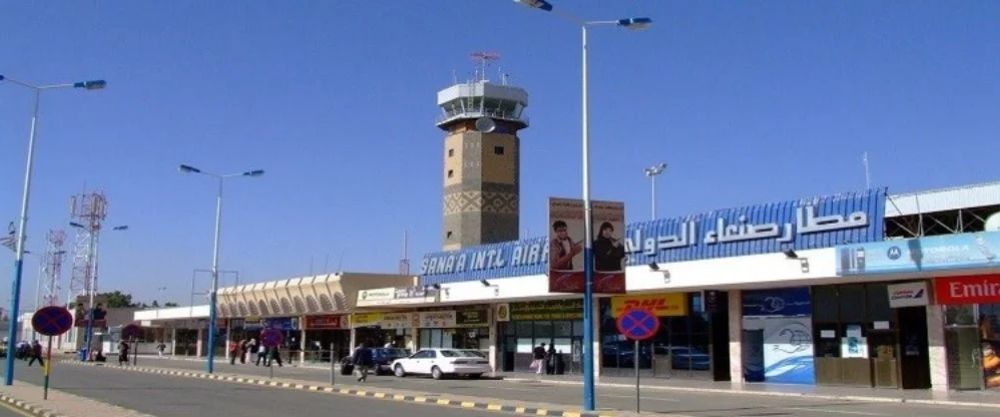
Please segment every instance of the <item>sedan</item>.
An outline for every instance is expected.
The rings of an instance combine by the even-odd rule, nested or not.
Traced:
[[[392,364],[393,373],[398,377],[402,377],[413,374],[418,375],[430,375],[435,379],[440,379],[447,375],[452,376],[464,375],[473,378],[479,378],[484,374],[492,371],[488,360],[479,353],[474,351],[453,349],[436,349],[423,349],[408,357],[395,360]]]

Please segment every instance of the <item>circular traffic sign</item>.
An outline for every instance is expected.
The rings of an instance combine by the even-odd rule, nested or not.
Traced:
[[[284,339],[284,335],[280,330],[276,329],[266,329],[262,331],[260,336],[262,345],[266,347],[278,347],[283,343]]]
[[[55,336],[63,334],[71,328],[73,323],[73,316],[67,309],[59,306],[48,306],[37,310],[32,317],[32,326],[38,333],[48,336]]]
[[[124,339],[132,339],[136,338],[140,334],[141,328],[139,325],[133,323],[124,326],[121,330],[121,337]]]
[[[645,309],[640,309],[636,308],[627,310],[622,313],[617,320],[616,324],[620,333],[630,340],[636,341],[640,341],[648,339],[656,335],[661,325],[660,320],[652,311]]]

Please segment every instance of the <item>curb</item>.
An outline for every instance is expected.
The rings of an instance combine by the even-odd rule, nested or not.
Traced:
[[[326,385],[293,383],[247,377],[230,376],[157,368],[135,367],[119,367],[109,366],[108,368],[126,371],[224,381],[244,384],[265,386],[315,392],[354,396],[457,408],[501,412],[523,415],[554,417],[614,417],[620,414],[604,414],[574,410],[564,410],[517,406],[500,403],[495,403],[475,401],[465,401],[442,398],[435,395],[433,399],[428,396],[395,394],[391,392],[330,387]],[[63,363],[79,366],[104,367],[104,365],[74,361],[63,361]],[[63,417],[54,415],[46,415],[40,417]]]
[[[17,409],[38,417],[66,417],[64,416],[32,404],[17,399],[3,393],[0,393],[0,401],[13,406]]]
[[[850,395],[834,395],[786,392],[760,391],[731,390],[712,388],[698,388],[663,386],[644,386],[643,389],[701,393],[715,393],[735,395],[748,395],[778,397],[790,397],[829,400],[881,403],[891,403],[944,406],[1000,408],[1000,403],[990,403],[944,400],[913,399]],[[505,378],[506,381],[515,382],[539,382],[563,385],[583,385],[579,382],[541,379],[515,378]],[[634,385],[611,383],[602,383],[597,386],[621,388],[634,388]]]

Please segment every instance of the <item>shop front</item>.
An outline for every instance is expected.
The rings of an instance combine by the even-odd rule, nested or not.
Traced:
[[[398,347],[412,349],[416,348],[412,330],[415,326],[416,314],[409,312],[366,312],[352,314],[350,321],[353,333],[353,342],[354,348],[363,343],[370,347],[379,347],[389,344]]]
[[[489,313],[489,307],[466,308],[454,310],[422,311],[416,313],[418,326],[418,349],[433,348],[451,348],[483,351],[488,353],[490,344]]]
[[[331,347],[335,357],[338,358],[350,355],[351,348],[350,343],[350,327],[347,315],[315,315],[311,316],[305,316],[303,321],[305,333],[305,362],[329,362]]]
[[[934,282],[936,302],[944,309],[945,344],[947,363],[948,384],[951,389],[964,390],[1000,390],[1000,274],[936,278]]]
[[[502,338],[500,344],[500,369],[507,372],[535,372],[528,367],[532,361],[532,350],[543,343],[548,350],[550,346],[558,358],[555,362],[564,364],[561,368],[565,373],[580,373],[582,368],[583,313],[583,304],[580,299],[523,302],[498,305],[496,316]]]
[[[757,382],[807,384],[816,384],[815,374],[812,311],[809,287],[804,287],[742,291],[742,328],[741,332],[743,375],[745,382]],[[831,336],[828,331],[820,336]]]

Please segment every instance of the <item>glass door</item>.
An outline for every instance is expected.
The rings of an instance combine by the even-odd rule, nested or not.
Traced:
[[[980,343],[979,329],[976,323],[975,305],[947,307],[945,311],[946,320],[945,333],[945,340],[947,356],[949,385],[952,389],[963,390],[979,390],[983,388],[983,371],[981,366],[982,354]]]

